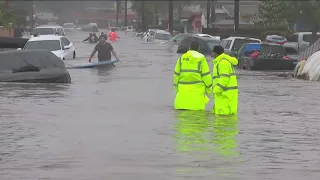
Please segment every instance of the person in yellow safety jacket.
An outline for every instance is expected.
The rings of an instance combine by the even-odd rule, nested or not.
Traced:
[[[238,64],[238,60],[234,57],[232,57],[224,53],[224,48],[221,46],[215,46],[213,52],[213,88],[214,106],[212,112],[217,115],[236,115],[238,110],[238,84],[237,79],[233,65],[234,66]]]
[[[195,41],[191,43],[189,51],[183,54],[178,60],[175,67],[174,78],[174,83],[176,94],[174,108],[180,110],[205,110],[206,106],[210,99],[205,95],[211,95],[212,91],[212,80],[210,70],[206,59],[204,55],[198,52],[200,46],[198,42]]]

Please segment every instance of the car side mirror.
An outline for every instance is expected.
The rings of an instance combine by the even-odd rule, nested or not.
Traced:
[[[63,50],[66,50],[71,49],[69,48],[71,47],[67,46],[62,47],[65,49]]]
[[[22,50],[22,48],[17,48],[17,50]]]

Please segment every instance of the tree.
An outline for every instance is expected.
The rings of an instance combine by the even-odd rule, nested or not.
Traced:
[[[9,26],[14,24],[15,23],[15,19],[14,15],[11,14],[6,11],[5,10],[4,8],[0,8],[0,26],[8,27]]]
[[[286,23],[288,24],[294,24],[303,22],[305,25],[309,26],[312,30],[313,40],[315,41],[317,37],[316,35],[320,24],[320,5],[319,1],[311,0],[297,0],[293,1],[279,0],[263,0],[261,5],[259,7],[259,14],[264,18],[267,25],[273,25]]]

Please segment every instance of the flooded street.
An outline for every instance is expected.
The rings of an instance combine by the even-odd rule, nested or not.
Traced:
[[[179,56],[175,52],[169,52],[164,44],[144,43],[128,34],[119,33],[121,39],[113,45],[120,58],[120,62],[113,69],[73,69],[69,70],[73,83],[68,85],[38,84],[1,84],[0,89],[1,116],[0,125],[0,180],[36,180],[100,180],[104,179],[117,180],[140,180],[144,179],[163,180],[208,180],[227,180],[231,179],[242,180],[318,180],[320,175],[320,125],[319,121],[320,111],[319,83],[266,75],[266,73],[238,71],[239,91],[239,118],[217,119],[209,113],[179,112],[173,111],[174,92],[172,82],[174,65]],[[86,62],[94,46],[80,41],[87,37],[87,33],[78,32],[67,36],[75,44],[77,55],[76,60],[65,61],[67,65]],[[211,110],[212,101],[207,109]]]

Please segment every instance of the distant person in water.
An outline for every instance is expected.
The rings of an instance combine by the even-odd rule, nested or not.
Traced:
[[[103,38],[108,39],[107,35],[103,32],[102,31],[99,37],[100,40],[100,37],[105,37]]]
[[[115,42],[117,38],[120,38],[117,34],[113,28],[109,34],[109,40],[113,42]]]
[[[97,33],[93,33],[93,42],[96,43],[100,40],[99,39],[96,34]]]
[[[81,42],[89,42],[91,44],[93,41],[93,37],[92,33],[89,33],[89,36]]]
[[[118,61],[119,59],[116,53],[111,44],[107,42],[105,38],[102,35],[99,40],[99,42],[95,47],[89,58],[89,62],[91,62],[92,57],[94,56],[97,51],[98,53],[98,60],[99,62],[103,61],[107,61],[111,60],[111,52]]]

